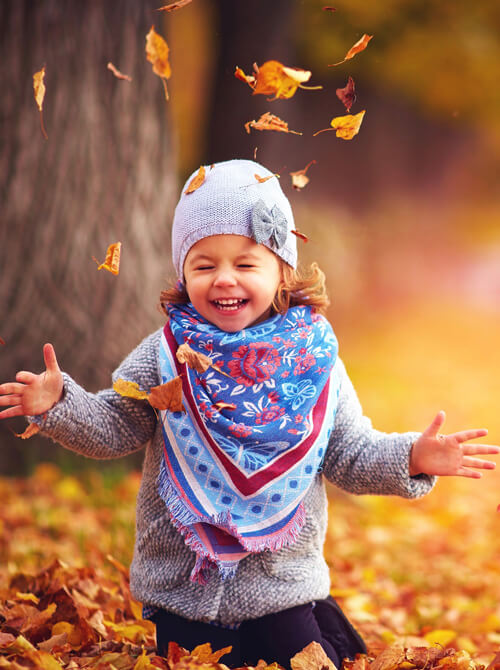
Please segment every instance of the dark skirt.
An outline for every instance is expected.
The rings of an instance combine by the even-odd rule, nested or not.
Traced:
[[[174,641],[182,647],[190,651],[197,645],[210,642],[213,652],[231,645],[233,651],[221,658],[221,662],[231,667],[239,667],[245,665],[255,666],[260,658],[268,663],[277,662],[285,668],[290,668],[290,658],[313,641],[320,643],[327,655],[339,669],[344,658],[354,659],[356,653],[366,653],[366,647],[361,637],[350,623],[332,596],[327,599],[301,605],[255,619],[244,621],[236,629],[223,627],[216,624],[192,621],[164,610],[157,611],[153,618],[156,628],[158,652],[163,655],[167,654],[169,641]]]

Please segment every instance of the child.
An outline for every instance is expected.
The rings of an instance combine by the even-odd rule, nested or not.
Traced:
[[[337,351],[337,339],[322,313],[328,304],[323,275],[314,264],[308,273],[299,274],[292,211],[275,175],[252,161],[234,160],[207,167],[204,182],[194,191],[185,186],[175,212],[172,234],[173,259],[179,283],[161,294],[168,321],[165,327],[146,338],[122,363],[112,377],[133,381],[146,391],[181,375],[185,412],[161,411],[159,417],[147,401],[123,397],[110,388],[91,395],[60,371],[51,344],[44,345],[45,373],[18,372],[16,382],[0,385],[0,405],[9,405],[0,418],[27,415],[52,439],[81,454],[98,459],[118,457],[145,447],[142,483],[138,496],[136,537],[130,587],[156,625],[159,652],[165,652],[171,639],[188,649],[208,641],[214,650],[231,645],[232,652],[222,660],[231,666],[255,665],[260,658],[289,667],[289,658],[315,639],[336,665],[366,648],[329,593],[329,571],[322,554],[327,518],[324,478],[353,493],[389,494],[412,498],[430,492],[436,475],[481,476],[477,468],[493,469],[495,464],[472,456],[499,453],[499,447],[466,444],[468,440],[486,435],[487,430],[467,430],[448,435],[438,434],[445,417],[441,411],[423,433],[387,434],[374,430],[363,412]],[[194,350],[210,356],[214,366],[200,373],[177,361],[176,348],[185,342]]]

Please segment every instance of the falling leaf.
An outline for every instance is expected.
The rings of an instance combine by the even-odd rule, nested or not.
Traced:
[[[316,132],[313,136],[315,136],[323,132],[334,130],[336,131],[336,136],[345,140],[350,140],[358,133],[366,110],[364,110],[355,115],[346,115],[332,119],[331,124],[332,128],[324,129]]]
[[[107,67],[115,76],[116,78],[128,81],[132,81],[132,78],[128,75],[126,75],[122,73],[110,62],[108,62]]]
[[[256,77],[252,75],[245,75],[244,71],[239,67],[237,65],[234,74],[235,77],[248,84],[252,89],[255,87],[256,81]]]
[[[328,11],[333,12],[337,11],[335,7],[329,6],[325,6],[321,9],[323,9],[323,11]]]
[[[350,75],[348,81],[345,87],[336,89],[336,95],[344,105],[348,113],[349,112],[356,99],[355,90],[355,85],[354,81]]]
[[[177,359],[181,364],[185,364],[192,369],[199,373],[204,373],[208,368],[212,368],[221,374],[231,379],[231,376],[221,370],[219,366],[215,365],[210,357],[202,353],[194,351],[186,342],[178,347],[176,354]]]
[[[235,410],[237,406],[233,403],[229,403],[222,401],[218,401],[220,402],[216,402],[213,406],[213,408],[220,411],[223,410]]]
[[[336,667],[330,658],[326,654],[322,646],[318,642],[313,641],[302,650],[296,654],[290,659],[290,663],[292,670],[336,670]]]
[[[294,131],[288,129],[288,124],[276,116],[266,111],[257,121],[253,120],[248,122],[245,125],[246,132],[250,134],[250,128],[257,130],[272,130],[282,132],[290,133],[298,135],[302,135],[302,133]]]
[[[103,263],[99,264],[99,262],[94,256],[93,259],[98,265],[98,270],[104,269],[110,272],[115,275],[119,274],[120,259],[121,253],[121,242],[117,242],[109,245],[107,250],[105,259]]]
[[[33,84],[34,90],[35,100],[39,109],[40,117],[41,128],[44,138],[48,140],[48,136],[45,129],[43,121],[43,103],[46,90],[44,82],[45,70],[45,66],[43,66],[41,70],[37,72],[33,75]]]
[[[259,176],[258,174],[254,174],[254,176],[259,183],[264,183],[273,178],[274,176],[279,177],[279,175],[271,175],[264,177]]]
[[[306,166],[306,167],[301,170],[294,172],[289,173],[292,178],[292,185],[295,190],[300,190],[306,186],[310,179],[306,175],[307,171],[312,164],[316,164],[316,160],[311,160]]]
[[[5,345],[6,343],[2,337],[0,337],[0,345]]]
[[[189,194],[193,192],[199,188],[203,184],[205,180],[205,166],[200,166],[197,174],[193,177],[188,186],[184,194]]]
[[[154,30],[154,26],[152,26],[146,37],[146,50],[147,60],[153,64],[153,72],[161,78],[164,88],[167,102],[169,98],[166,81],[171,75],[171,68],[168,60],[169,48],[165,40]]]
[[[305,242],[308,242],[308,237],[304,234],[300,232],[297,230],[291,230],[292,235],[293,234],[300,239]]]
[[[271,60],[258,67],[255,85],[253,92],[255,94],[274,95],[274,99],[284,99],[291,98],[295,93],[298,88],[308,88],[321,89],[323,86],[311,87],[305,87],[304,84],[311,78],[311,72],[301,69],[284,66],[280,61]]]
[[[166,383],[158,386],[152,387],[149,395],[148,396],[148,400],[152,407],[161,410],[169,410],[173,412],[184,412],[185,410],[182,403],[182,379],[178,376]]]
[[[352,59],[355,55],[364,50],[367,46],[369,41],[372,39],[373,35],[364,34],[349,50],[342,61],[329,65],[327,67],[331,67],[339,65],[343,63],[347,60]]]
[[[179,0],[176,2],[174,2],[164,6],[157,8],[157,11],[165,11],[167,12],[174,11],[183,7],[192,2],[192,0]]]
[[[140,390],[139,385],[135,382],[123,380],[122,378],[118,378],[113,384],[113,388],[115,392],[122,396],[139,400],[143,400],[148,398],[147,392]]]
[[[36,424],[34,423],[30,423],[25,430],[21,433],[15,433],[16,437],[18,437],[24,440],[29,438],[36,434],[40,431],[40,427]]]

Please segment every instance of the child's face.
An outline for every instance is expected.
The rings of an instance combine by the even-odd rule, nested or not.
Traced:
[[[267,248],[246,237],[238,235],[217,235],[202,239],[191,247],[186,257],[184,268],[185,286],[192,304],[201,315],[220,329],[229,332],[235,332],[264,321],[271,315],[271,305],[276,293],[281,276],[278,258]]]

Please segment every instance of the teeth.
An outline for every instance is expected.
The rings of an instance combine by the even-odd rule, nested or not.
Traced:
[[[246,301],[243,299],[230,298],[232,299],[218,299],[213,301],[219,309],[226,311],[235,311]]]

